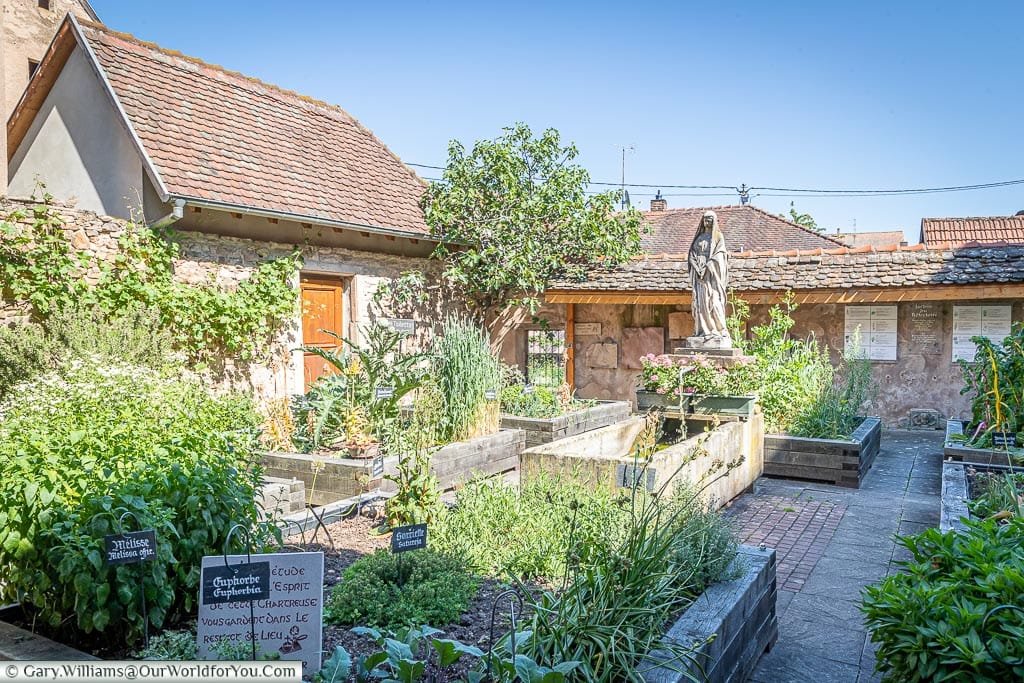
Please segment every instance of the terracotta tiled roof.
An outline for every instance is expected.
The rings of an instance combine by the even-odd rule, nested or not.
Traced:
[[[652,254],[686,252],[690,247],[703,212],[711,209],[716,213],[730,251],[781,249],[796,249],[833,248],[842,243],[791,222],[751,205],[723,206],[673,209],[645,212],[644,216],[653,231],[643,238],[642,244],[645,252]]]
[[[130,122],[170,195],[186,197],[412,233],[428,233],[418,202],[425,184],[369,131],[344,110],[162,48],[96,24],[81,22],[83,33],[96,56]]]
[[[923,218],[921,222],[921,241],[928,244],[947,243],[960,245],[973,243],[986,244],[1006,243],[1011,244],[1024,244],[1024,215],[1007,217]]]
[[[909,247],[892,246],[881,249],[869,247],[780,252],[749,252],[733,255],[730,260],[730,287],[740,291],[770,290],[775,291],[817,289],[852,289],[870,287],[887,287],[1024,282],[1024,246],[972,247],[954,249],[945,244],[942,248],[927,248],[923,244]],[[635,291],[668,292],[690,290],[685,254],[640,258],[614,270],[593,270],[585,282],[562,281],[553,285],[551,290],[594,291]]]
[[[848,246],[853,247],[867,246],[882,247],[893,245],[906,244],[906,238],[902,230],[896,230],[894,231],[882,231],[847,233],[837,233],[830,236]]]

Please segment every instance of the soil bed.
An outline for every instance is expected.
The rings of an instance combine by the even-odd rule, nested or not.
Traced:
[[[345,569],[361,557],[372,553],[379,548],[389,548],[390,535],[379,536],[370,534],[374,528],[380,525],[381,520],[360,515],[327,525],[333,544],[327,542],[321,529],[315,543],[308,543],[301,547],[306,551],[324,551],[325,581],[325,602],[329,597],[333,586],[339,582]],[[438,626],[444,633],[436,637],[453,639],[478,647],[486,652],[488,646],[491,612],[495,600],[499,594],[509,588],[509,584],[488,578],[481,578],[478,592],[457,623]],[[370,637],[351,634],[352,626],[329,625],[324,623],[324,660],[330,656],[336,645],[342,645],[355,660],[362,655],[368,655],[379,650]],[[466,656],[459,664],[448,668],[443,676],[439,674],[438,681],[456,680],[465,677],[466,671],[476,666],[478,660]],[[509,629],[507,609],[504,614],[498,614],[495,625],[495,636],[500,639]],[[302,538],[295,536],[286,540],[286,545],[300,546]],[[437,670],[430,666],[426,671],[437,674]],[[307,540],[312,540],[312,532],[306,532]]]

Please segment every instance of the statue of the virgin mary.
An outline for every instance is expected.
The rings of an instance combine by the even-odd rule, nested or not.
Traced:
[[[702,347],[728,349],[732,346],[726,322],[727,289],[729,264],[724,235],[719,227],[716,214],[712,211],[705,211],[702,217],[688,255],[688,264],[692,295],[691,311],[695,322],[695,341]]]

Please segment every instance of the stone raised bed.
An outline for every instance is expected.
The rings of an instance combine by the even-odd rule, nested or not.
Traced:
[[[677,663],[659,666],[641,672],[646,683],[678,683],[695,680],[717,683],[745,681],[752,672],[761,654],[772,647],[779,637],[776,607],[776,555],[773,549],[760,550],[749,546],[741,546],[736,561],[742,574],[736,579],[713,584],[685,611],[666,633],[665,640],[676,644],[689,645],[699,642],[703,643],[696,651],[694,661],[684,668]],[[655,652],[651,656],[656,661],[669,659],[668,655]]]
[[[372,459],[349,459],[288,452],[269,452],[263,458],[266,475],[289,480],[295,478],[303,480],[309,504],[319,506],[349,498],[374,489],[389,491],[394,489],[394,484],[381,477],[372,477]],[[449,490],[475,476],[498,475],[518,469],[520,454],[525,447],[525,432],[517,429],[503,429],[498,432],[462,442],[455,442],[442,447],[432,455],[431,464],[442,490]],[[397,471],[398,457],[384,458],[384,474],[392,474]]]
[[[631,405],[625,401],[599,401],[594,405],[575,412],[551,418],[534,418],[522,417],[506,414],[501,414],[501,428],[506,429],[522,429],[526,434],[526,446],[530,447],[550,442],[616,423],[628,418],[631,413]]]
[[[771,434],[765,435],[765,453],[764,474],[771,476],[818,481],[858,489],[879,451],[881,435],[881,421],[874,417],[866,417],[854,431],[850,440],[819,439]]]
[[[702,495],[720,507],[748,489],[763,472],[763,419],[756,413],[750,420],[726,422],[708,432],[691,437],[679,443],[657,451],[646,468],[635,460],[633,445],[644,427],[645,418],[635,417],[619,423],[547,444],[526,449],[522,454],[521,476],[524,481],[541,473],[564,477],[571,477],[596,485],[615,486],[631,486],[634,480],[651,490],[660,489],[675,473],[668,490],[679,484],[688,484],[702,489]],[[726,473],[722,463],[729,463],[741,457],[743,462]],[[703,448],[705,453],[694,453]]]
[[[952,441],[952,436],[964,434],[964,424],[962,420],[947,420],[944,448],[944,459],[960,462],[984,465],[1021,466],[1024,456],[1019,455],[1013,456],[1005,450],[972,448],[960,443]]]

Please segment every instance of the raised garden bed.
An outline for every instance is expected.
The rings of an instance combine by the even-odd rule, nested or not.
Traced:
[[[965,530],[964,519],[970,520],[974,519],[967,504],[972,500],[972,478],[974,473],[990,473],[999,474],[1009,472],[1021,472],[1020,468],[990,464],[983,464],[956,462],[943,462],[940,519],[939,529],[944,532],[950,530],[961,531]],[[970,468],[972,476],[967,476]]]
[[[771,476],[819,481],[847,487],[859,488],[879,451],[881,435],[881,421],[874,417],[865,417],[847,440],[820,439],[771,434],[765,435],[765,453],[764,474]]]
[[[678,468],[678,473],[669,488],[682,484],[704,486],[703,495],[721,506],[749,488],[763,472],[763,422],[759,414],[749,420],[726,422],[707,433],[698,435],[656,451],[646,469],[636,461],[632,448],[644,425],[644,418],[639,417],[548,444],[525,449],[522,454],[521,476],[525,480],[540,473],[579,478],[597,485],[630,486],[636,478],[642,478],[642,484],[651,490],[659,489]],[[722,477],[721,465],[739,459],[743,461]],[[707,451],[694,457],[699,448]]]
[[[631,410],[630,403],[623,401],[598,401],[595,405],[570,413],[551,418],[531,418],[505,414],[501,414],[501,428],[506,429],[520,429],[526,433],[526,446],[530,447],[550,442],[616,423],[629,417]]]
[[[320,455],[285,452],[266,453],[263,460],[267,475],[285,479],[297,478],[304,482],[309,504],[324,505],[352,497],[376,488],[386,491],[393,490],[393,484],[381,476],[373,477],[373,460],[325,457]],[[489,476],[513,471],[519,466],[519,456],[525,447],[525,432],[517,429],[503,429],[492,434],[443,446],[432,455],[431,464],[442,490],[451,489],[475,476]],[[397,455],[384,459],[384,474],[394,474],[398,463]]]
[[[702,680],[711,683],[724,683],[728,681],[744,681],[752,672],[761,654],[772,647],[779,637],[776,607],[776,554],[774,549],[761,550],[748,546],[741,546],[736,561],[743,572],[737,579],[710,585],[668,630],[665,640],[682,644],[703,642],[690,666],[684,671],[674,671],[678,666],[662,666],[643,672],[643,679],[649,683],[679,683],[692,680]]]
[[[986,465],[1001,465],[1005,466],[1014,465],[1024,465],[1024,452],[1015,453],[1004,449],[982,448],[976,448],[970,447],[961,442],[954,440],[954,437],[964,434],[965,424],[962,420],[947,420],[944,448],[944,459],[966,463]]]

